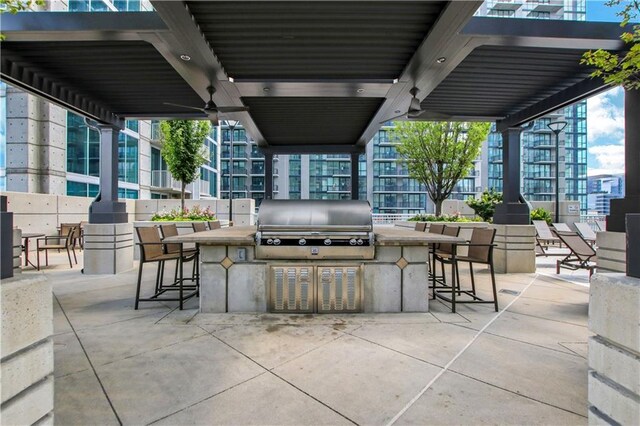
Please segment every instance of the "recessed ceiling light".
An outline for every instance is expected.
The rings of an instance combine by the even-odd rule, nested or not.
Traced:
[[[232,77],[228,77],[228,81],[232,83],[234,83],[234,78]]]
[[[444,63],[446,60],[446,58],[445,57],[441,57],[437,59],[436,62],[440,64]]]
[[[181,57],[180,58],[184,61],[190,61],[191,59],[191,57],[189,55],[183,54],[179,56]]]
[[[399,80],[400,79],[396,78],[394,79],[393,79],[392,83],[395,84],[397,84]]]
[[[361,88],[358,88],[357,91],[357,93],[361,93],[365,92],[365,89]]]
[[[393,112],[397,114],[401,112],[401,110],[395,110],[395,111]]]
[[[269,92],[270,90],[270,88],[268,87],[264,87],[263,90],[265,92]]]

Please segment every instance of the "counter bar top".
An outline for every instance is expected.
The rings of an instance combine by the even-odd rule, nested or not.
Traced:
[[[256,226],[232,226],[234,227],[221,228],[216,230],[185,234],[177,236],[165,238],[162,242],[171,243],[198,243],[202,245],[246,246],[255,244],[255,240]],[[400,227],[390,226],[374,226],[374,233],[377,246],[422,246],[434,243],[462,243],[466,242],[464,238],[447,236],[438,234],[433,234]]]

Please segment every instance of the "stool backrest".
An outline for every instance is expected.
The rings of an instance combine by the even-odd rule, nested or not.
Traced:
[[[202,232],[207,230],[205,222],[193,222],[192,225],[194,232]]]
[[[163,254],[163,247],[160,236],[156,227],[137,227],[136,230],[140,244],[141,262],[144,262],[160,256]]]
[[[487,228],[473,228],[467,257],[475,259],[479,261],[488,263],[490,260],[490,253],[492,250],[492,246],[495,236],[496,230]]]
[[[428,230],[429,233],[442,234],[445,228],[445,224],[431,223]]]
[[[424,222],[417,222],[414,229],[415,231],[424,232],[426,229],[426,223]]]
[[[75,239],[79,238],[79,224],[73,223],[60,223],[60,236],[65,236],[65,244],[67,247],[71,245]]]
[[[218,220],[214,221],[210,221],[208,222],[209,230],[211,230],[220,229],[221,227],[220,221]]]
[[[174,224],[161,224],[160,227],[163,239],[168,237],[177,236],[178,234],[177,226]],[[176,243],[171,244],[165,244],[164,247],[165,253],[179,253],[180,249],[180,244]]]
[[[457,237],[460,231],[460,226],[453,226],[445,225],[442,235]],[[453,250],[453,245],[449,243],[439,243],[439,249],[441,252],[451,254]]]

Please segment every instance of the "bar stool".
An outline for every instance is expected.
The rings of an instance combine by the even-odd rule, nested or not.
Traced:
[[[182,310],[184,301],[199,294],[199,280],[197,274],[190,278],[184,278],[182,270],[182,266],[185,261],[192,261],[197,262],[198,257],[197,252],[188,256],[183,255],[182,245],[179,245],[179,253],[166,253],[165,248],[166,244],[162,242],[157,227],[140,227],[136,228],[140,247],[140,259],[137,283],[135,303],[135,309],[138,310],[139,302],[154,301],[179,301],[181,311]],[[140,296],[143,264],[154,262],[158,263],[155,285],[155,293],[149,297],[141,298]],[[166,286],[163,282],[165,261],[171,261],[176,260],[179,271],[179,277],[172,283]],[[179,292],[178,297],[161,297],[165,292],[175,291]],[[183,281],[192,281],[192,284],[185,285]],[[185,295],[185,291],[190,292]]]
[[[220,221],[218,220],[214,220],[216,221],[208,221],[209,230],[211,230],[220,229],[221,227]]]
[[[426,223],[424,222],[417,222],[414,229],[415,231],[424,232],[426,229]]]
[[[433,291],[432,299],[435,299],[436,288],[440,285],[446,287],[446,276],[444,266],[447,262],[443,261],[452,257],[453,253],[453,244],[449,243],[440,243],[432,250],[433,262],[433,267],[432,274],[436,277],[431,277],[432,284],[430,287]],[[460,226],[439,225],[443,227],[442,234],[443,235],[458,237],[460,232]],[[441,265],[441,276],[437,275],[436,261],[439,261]],[[456,273],[455,268],[452,269],[452,273]],[[439,226],[435,229],[438,230]]]
[[[205,222],[192,222],[192,225],[194,232],[202,232],[207,230],[207,228]]]

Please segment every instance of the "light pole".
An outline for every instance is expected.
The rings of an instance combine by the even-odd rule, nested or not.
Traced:
[[[559,190],[559,135],[562,131],[568,124],[566,121],[555,121],[547,124],[547,126],[555,135],[555,176],[555,216],[554,220],[559,223],[559,201],[560,197]]]
[[[232,226],[233,223],[232,218],[233,208],[232,204],[233,196],[233,149],[234,131],[239,122],[236,120],[225,120],[225,123],[230,133],[229,163],[228,172],[229,170],[229,226]]]

